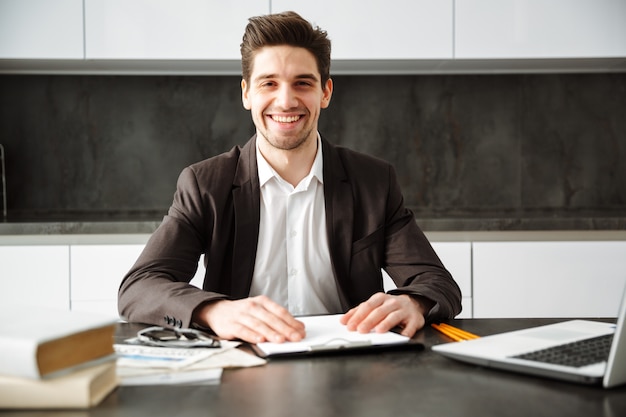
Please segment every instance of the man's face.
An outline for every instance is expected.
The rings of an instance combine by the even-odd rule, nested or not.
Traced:
[[[322,87],[315,57],[310,52],[303,48],[282,45],[264,47],[255,54],[249,84],[242,79],[242,99],[244,107],[250,111],[259,136],[275,148],[283,150],[296,149],[308,140],[317,137],[317,126],[321,109],[328,107],[332,91],[332,81],[328,80]]]

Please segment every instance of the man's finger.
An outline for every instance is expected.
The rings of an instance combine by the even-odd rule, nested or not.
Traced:
[[[279,338],[271,336],[274,340],[284,338],[280,341],[298,341],[305,337],[305,331],[304,324],[300,321],[296,320],[286,309],[266,297],[261,296],[258,300],[257,308],[252,312],[258,319],[262,320],[264,325],[273,332],[278,334]]]
[[[362,333],[366,333],[370,331],[374,328],[376,324],[386,316],[385,312],[379,309],[384,305],[387,295],[383,293],[376,293],[367,300],[354,309],[355,310],[346,324],[349,330],[354,331],[358,331]]]

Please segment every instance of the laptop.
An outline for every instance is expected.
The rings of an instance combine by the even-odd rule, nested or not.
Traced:
[[[606,388],[614,387],[626,383],[626,289],[625,287],[616,324],[586,320],[574,320],[493,335],[467,341],[447,343],[433,346],[433,351],[453,359],[482,366],[580,383],[601,385]]]

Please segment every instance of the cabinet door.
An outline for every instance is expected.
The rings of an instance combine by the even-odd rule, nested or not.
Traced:
[[[240,60],[239,47],[247,20],[250,16],[269,13],[269,5],[268,1],[248,0],[239,0],[235,2],[216,0],[85,0],[86,59],[235,59]]]
[[[272,13],[293,10],[312,23],[327,31],[332,43],[332,59],[337,60],[370,59],[435,59],[452,58],[452,25],[453,19],[452,0],[398,0],[393,2],[378,0],[373,1],[351,0],[318,0],[314,2],[301,0],[272,0]]]
[[[0,294],[0,305],[4,306],[13,304],[30,305],[37,307],[47,307],[68,310],[70,306],[69,297],[69,247],[65,245],[57,246],[0,246],[0,280],[2,287]]]
[[[76,310],[106,313],[114,315],[118,315],[117,302],[118,289],[123,278],[134,264],[144,247],[144,244],[111,244],[107,245],[75,245],[71,246],[70,274],[71,278],[71,309]],[[205,270],[201,262],[191,284],[201,288]]]
[[[71,309],[75,310],[106,313],[106,314],[117,315],[117,295],[119,286],[123,278],[133,265],[143,249],[144,244],[130,244],[126,245],[71,245],[70,275],[71,279]]]
[[[616,317],[622,292],[626,281],[626,242],[475,242],[473,246],[473,290],[475,318],[508,317]]]
[[[464,0],[455,2],[455,58],[472,58],[479,59],[502,58],[575,58],[626,57],[626,2],[621,0]]]
[[[83,36],[83,11],[82,0],[0,0],[0,59],[84,59]]]
[[[472,244],[469,242],[432,242],[432,245],[444,265],[450,272],[460,288],[462,296],[462,303],[463,311],[456,317],[461,318],[473,318],[472,276]]]
[[[432,242],[432,245],[444,265],[450,272],[462,291],[462,301],[463,311],[456,317],[461,318],[472,318],[472,312],[471,257],[471,242]],[[396,288],[396,285],[385,271],[383,271],[383,279],[385,291]]]

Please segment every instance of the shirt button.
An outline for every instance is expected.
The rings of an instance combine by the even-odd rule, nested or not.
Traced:
[[[293,268],[292,268],[289,273],[289,276],[296,276],[298,272],[297,269]]]
[[[293,238],[296,236],[297,236],[297,232],[296,230],[292,230],[290,233],[290,237]]]

